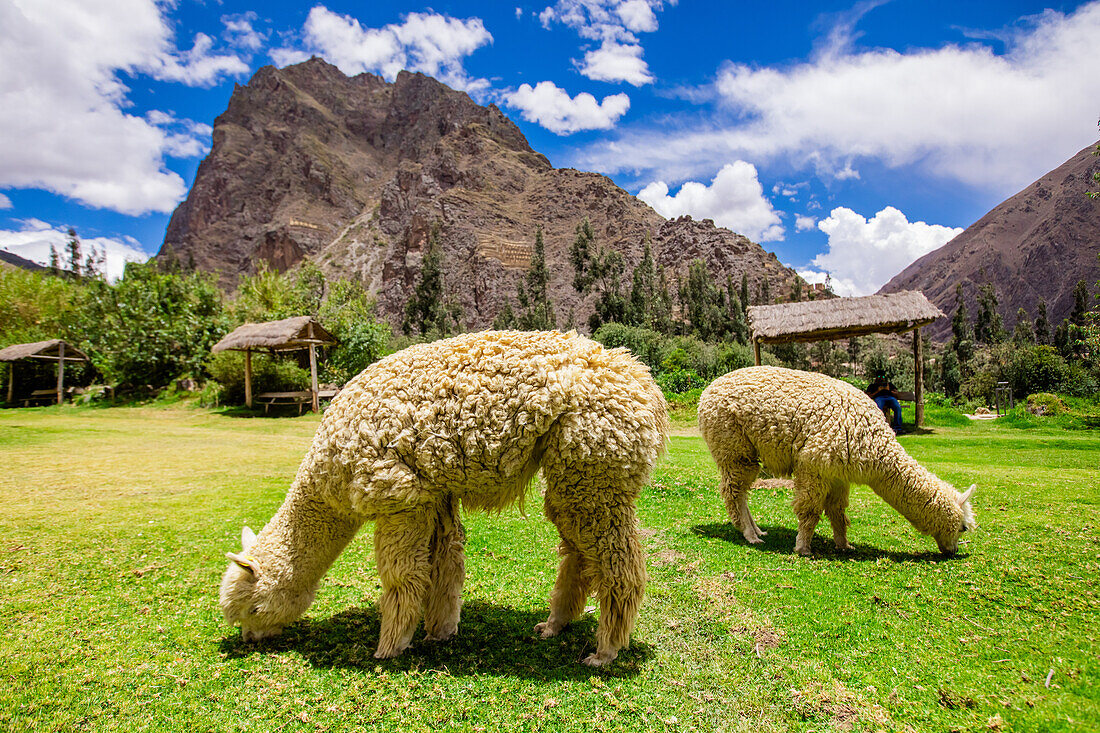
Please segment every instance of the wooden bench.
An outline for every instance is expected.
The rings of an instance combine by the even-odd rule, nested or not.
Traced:
[[[29,396],[22,398],[23,406],[26,407],[32,403],[41,401],[47,404],[51,404],[57,401],[57,389],[41,389],[31,392]]]
[[[255,397],[255,401],[264,405],[266,415],[271,406],[292,405],[298,405],[298,414],[301,415],[303,407],[307,405],[312,406],[312,392],[308,390],[301,391],[281,392],[273,392],[261,393]],[[320,389],[318,393],[318,401],[331,400],[340,391],[336,389]]]
[[[262,393],[256,396],[255,401],[264,405],[265,415],[271,406],[294,405],[298,405],[298,414],[301,415],[303,406],[312,404],[312,392],[308,390],[303,391],[281,392],[270,392]]]

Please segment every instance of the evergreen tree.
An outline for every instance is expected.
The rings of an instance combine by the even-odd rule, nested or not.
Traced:
[[[1035,334],[1032,323],[1025,309],[1021,307],[1018,311],[1012,339],[1013,343],[1017,345],[1031,345],[1035,343]]]
[[[768,305],[772,304],[771,300],[770,283],[769,277],[765,275],[760,286],[759,295],[760,304],[764,305]]]
[[[600,247],[593,259],[591,268],[592,280],[599,294],[595,304],[595,311],[588,321],[593,334],[603,323],[615,322],[626,323],[627,299],[622,292],[622,277],[625,271],[625,262],[619,252]]]
[[[68,238],[66,246],[68,252],[69,268],[73,275],[80,277],[82,270],[82,260],[81,243],[74,228],[70,227],[67,232]]]
[[[800,277],[796,276],[792,285],[791,298],[791,302],[801,302],[803,294],[802,281]]]
[[[50,274],[57,276],[60,272],[60,260],[59,255],[54,245],[50,244],[49,270]]]
[[[852,376],[856,376],[855,372],[857,365],[859,365],[861,356],[863,351],[863,338],[854,336],[848,339],[847,348],[848,357],[852,370]]]
[[[1088,305],[1089,297],[1087,283],[1082,279],[1077,282],[1074,288],[1074,305],[1069,318],[1071,324],[1078,327],[1083,327],[1085,324],[1085,314],[1089,310]]]
[[[513,311],[510,300],[506,300],[504,306],[493,321],[493,328],[496,330],[512,330],[517,328],[517,320]]]
[[[1051,325],[1049,321],[1046,304],[1044,299],[1040,299],[1038,305],[1038,314],[1035,319],[1034,326],[1034,330],[1035,342],[1040,345],[1052,345]]]
[[[714,283],[703,260],[695,258],[689,265],[688,279],[682,290],[681,299],[685,306],[688,323],[695,334],[704,341],[721,336],[725,302],[724,294]]]
[[[671,335],[675,329],[673,313],[672,297],[669,290],[666,272],[663,266],[659,266],[657,277],[658,281],[652,314],[653,329],[661,333]]]
[[[726,309],[725,318],[724,335],[742,344],[748,343],[748,331],[742,303],[736,291],[732,275],[727,275]]]
[[[520,313],[518,317],[518,325],[525,330],[551,330],[556,328],[556,317],[553,306],[550,300],[548,287],[550,278],[546,262],[542,227],[537,227],[534,250],[526,278],[526,290],[523,281],[519,283],[517,295],[520,301]]]
[[[422,335],[434,330],[441,335],[446,335],[450,332],[453,308],[444,304],[444,290],[442,253],[438,241],[438,231],[434,226],[429,236],[428,247],[421,264],[421,271],[412,295],[407,303],[405,317],[401,328],[407,336],[415,332]]]
[[[589,221],[586,216],[575,230],[575,239],[569,250],[570,261],[574,270],[573,288],[579,293],[587,293],[592,282],[590,272],[592,259],[595,253],[595,238]]]
[[[951,350],[955,353],[961,370],[974,355],[974,333],[966,307],[961,281],[956,288],[956,309],[952,319],[952,339],[950,343]]]
[[[998,311],[998,301],[993,284],[987,282],[980,287],[978,298],[978,309],[974,325],[974,336],[978,342],[992,345],[1004,341],[1005,335],[1003,321]]]
[[[742,315],[743,319],[747,324],[747,310],[750,304],[749,301],[749,291],[747,273],[743,271],[741,278],[739,297],[742,308]]]

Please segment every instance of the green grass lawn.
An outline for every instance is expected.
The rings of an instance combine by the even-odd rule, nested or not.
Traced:
[[[784,489],[759,490],[750,499],[758,523],[770,533],[762,546],[748,546],[728,524],[716,492],[716,469],[699,437],[676,437],[639,504],[651,579],[631,648],[606,670],[590,670],[577,662],[594,647],[595,616],[585,617],[554,640],[539,641],[530,629],[544,617],[556,567],[556,534],[533,491],[527,514],[469,515],[466,602],[458,637],[447,643],[416,642],[402,658],[381,663],[371,657],[378,637],[377,582],[368,532],[353,543],[332,568],[307,616],[274,642],[248,646],[220,619],[216,587],[244,523],[258,530],[276,509],[316,427],[316,418],[246,418],[189,409],[57,407],[0,411],[0,728],[7,730],[494,731],[513,730],[915,730],[1097,730],[1100,715],[1100,432],[1008,428],[989,423],[941,427],[901,438],[912,455],[958,487],[978,483],[974,504],[980,526],[950,561],[864,486],[852,492],[852,554],[836,553],[826,533],[817,536],[812,559],[792,555],[796,523]]]

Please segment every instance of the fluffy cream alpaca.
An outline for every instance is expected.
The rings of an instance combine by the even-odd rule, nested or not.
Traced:
[[[409,645],[422,615],[427,639],[445,639],[457,632],[464,572],[464,534],[459,508],[499,511],[521,499],[540,466],[546,481],[545,514],[560,532],[560,566],[547,620],[535,628],[544,639],[555,635],[581,613],[591,590],[601,605],[596,651],[584,663],[597,666],[610,662],[629,641],[645,586],[644,556],[638,538],[634,502],[664,446],[668,428],[667,406],[647,368],[622,349],[610,350],[571,332],[485,332],[414,346],[375,363],[349,383],[329,407],[281,508],[256,538],[245,530],[242,553],[233,554],[221,585],[221,606],[228,622],[240,625],[246,641],[275,635],[309,608],[321,577],[366,520],[375,522],[375,555],[383,588],[380,604],[383,623],[376,658],[397,656]]]
[[[720,470],[720,488],[730,519],[750,543],[759,543],[763,534],[749,512],[746,495],[762,464],[773,474],[794,477],[794,509],[799,521],[795,551],[809,556],[813,533],[823,511],[829,517],[836,547],[848,550],[846,511],[851,483],[866,484],[922,532],[933,536],[943,554],[956,554],[961,533],[975,525],[969,501],[974,487],[961,494],[921,466],[904,451],[873,401],[854,386],[823,375],[768,366],[742,368],[719,378],[704,390],[698,404],[700,429]]]

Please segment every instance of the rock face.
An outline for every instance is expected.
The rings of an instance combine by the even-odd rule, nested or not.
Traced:
[[[189,195],[172,216],[159,257],[173,256],[219,274],[223,286],[232,290],[239,274],[254,272],[261,261],[282,271],[309,257],[331,278],[358,278],[378,298],[380,314],[399,324],[433,228],[439,232],[448,295],[461,306],[465,328],[485,328],[514,293],[531,257],[536,228],[542,226],[551,281],[550,294],[562,325],[570,312],[581,325],[592,310],[592,295],[582,298],[573,289],[568,253],[577,225],[587,216],[599,245],[620,251],[629,271],[641,258],[646,234],[652,238],[655,259],[673,274],[685,275],[690,260],[702,257],[719,283],[747,274],[753,294],[767,277],[773,294],[789,294],[797,274],[745,237],[687,217],[669,221],[602,175],[552,167],[546,157],[533,150],[519,129],[494,106],[483,107],[429,77],[402,71],[392,84],[368,73],[349,78],[336,68],[317,58],[285,69],[261,68],[247,85],[236,87],[226,111],[215,120],[212,150],[200,166]]]
[[[1100,201],[1090,199],[1084,194],[1094,186],[1093,173],[1100,169],[1100,159],[1092,154],[1096,146],[1090,146],[1000,205],[941,248],[915,261],[878,291],[920,290],[947,315],[954,313],[956,284],[962,281],[968,312],[974,317],[978,288],[987,281],[993,284],[999,300],[999,310],[1009,332],[1014,328],[1018,309],[1023,307],[1034,320],[1040,298],[1046,301],[1050,322],[1057,326],[1073,309],[1073,289],[1079,280],[1085,279],[1092,293],[1100,276]],[[942,341],[950,338],[950,319],[941,319],[927,328],[928,337]]]

